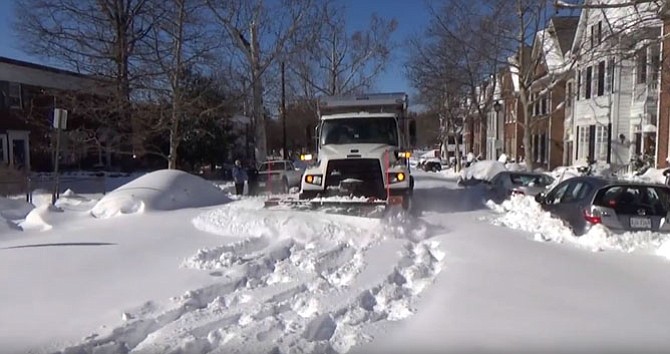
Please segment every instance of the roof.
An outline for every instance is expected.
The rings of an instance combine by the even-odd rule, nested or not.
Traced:
[[[6,57],[0,56],[0,63],[4,63],[29,68],[60,74],[76,76],[78,77],[91,78],[91,76],[84,74],[72,71],[70,71],[53,67],[34,63],[10,58]]]
[[[642,28],[647,27],[656,27],[661,26],[660,14],[661,10],[657,2],[642,2],[634,6],[613,7],[605,9],[592,9],[585,7],[581,12],[579,19],[579,23],[571,46],[571,50],[574,54],[579,50],[582,40],[587,33],[588,20],[592,12],[599,12],[608,19],[602,23],[612,27],[615,34],[629,34]],[[609,0],[611,5],[622,4],[629,0]],[[596,3],[596,0],[584,0],[584,5],[590,5]]]
[[[556,33],[560,50],[564,56],[570,49],[576,33],[579,22],[579,16],[556,16],[551,19],[551,23]]]
[[[5,57],[0,57],[0,81],[4,81],[42,88],[49,89],[96,92],[95,93],[102,94],[114,89],[111,82],[102,78],[47,66],[9,58]]]

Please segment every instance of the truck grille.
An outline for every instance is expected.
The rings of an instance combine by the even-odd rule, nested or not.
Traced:
[[[326,187],[336,187],[340,186],[340,182],[347,179],[354,179],[363,181],[358,188],[353,194],[359,196],[368,196],[382,199],[386,199],[386,193],[384,187],[382,170],[378,159],[347,159],[345,160],[329,160],[327,167],[325,181]]]

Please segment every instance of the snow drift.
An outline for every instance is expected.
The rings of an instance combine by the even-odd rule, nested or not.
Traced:
[[[29,214],[34,207],[30,204],[22,200],[0,197],[0,232],[17,229],[16,221],[23,219]]]
[[[501,204],[496,204],[490,201],[486,204],[498,215],[491,220],[493,224],[525,231],[532,233],[536,241],[551,241],[559,243],[570,243],[579,247],[595,251],[614,250],[628,253],[638,251],[657,254],[670,257],[670,235],[648,231],[638,232],[629,232],[621,234],[614,234],[601,225],[594,225],[584,236],[577,237],[567,225],[561,220],[552,216],[549,212],[544,211],[538,203],[532,197],[515,195]]]
[[[142,176],[116,189],[102,198],[91,210],[91,214],[97,218],[107,218],[122,214],[140,213],[146,210],[171,210],[201,207],[223,204],[231,201],[224,192],[213,184],[199,177],[177,170],[160,170]]]

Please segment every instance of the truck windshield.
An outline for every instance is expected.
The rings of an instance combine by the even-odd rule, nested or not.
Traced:
[[[321,131],[321,145],[334,144],[364,144],[368,143],[377,144],[386,144],[396,146],[398,145],[398,135],[397,126],[395,118],[389,117],[383,117],[379,118],[349,118],[326,120],[323,123]]]

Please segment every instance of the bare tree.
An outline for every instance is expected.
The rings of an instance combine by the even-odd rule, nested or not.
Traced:
[[[304,96],[312,98],[318,95],[336,95],[362,91],[371,87],[378,76],[384,71],[391,57],[391,53],[396,46],[392,39],[393,34],[397,27],[397,21],[393,19],[384,19],[373,14],[367,28],[349,33],[347,29],[346,7],[337,5],[332,1],[325,1],[321,11],[323,20],[318,32],[318,37],[314,43],[303,52],[299,53],[289,68],[301,80]]]
[[[144,130],[156,134],[169,136],[169,151],[166,157],[169,169],[177,168],[179,146],[185,134],[180,124],[187,119],[195,120],[206,113],[221,107],[224,102],[211,107],[204,107],[200,104],[202,95],[208,92],[209,87],[201,85],[192,85],[191,79],[203,71],[212,72],[215,64],[215,51],[220,48],[220,43],[209,26],[211,17],[204,0],[168,0],[157,3],[153,12],[155,25],[147,37],[152,50],[143,57],[145,71],[152,74],[143,91],[150,102],[168,106],[167,110],[159,109],[156,115],[143,125]]]
[[[109,98],[107,110],[116,114],[98,120],[98,124],[119,135],[123,133],[130,138],[135,124],[131,115],[131,98],[134,89],[142,78],[142,73],[137,70],[135,57],[143,50],[142,42],[153,26],[149,15],[152,9],[149,0],[103,0],[97,1],[83,0],[18,0],[15,7],[16,17],[14,25],[15,31],[22,40],[25,51],[40,57],[51,63],[100,78],[101,87],[99,92],[105,92]],[[107,166],[111,163],[111,146],[108,139],[107,150]]]
[[[504,52],[506,38],[499,35],[506,24],[502,6],[491,7],[488,13],[481,12],[480,8],[488,4],[487,0],[466,2],[450,0],[437,9],[430,7],[431,21],[424,35],[416,35],[410,42],[410,47],[413,54],[407,64],[408,74],[413,84],[422,95],[437,95],[439,98],[428,98],[432,101],[439,100],[443,106],[448,98],[455,94],[461,94],[471,110],[463,119],[479,124],[485,133],[487,126],[487,115],[493,103],[492,89],[496,84],[497,76],[491,74],[496,72]],[[486,133],[480,135],[480,153],[486,154]],[[473,148],[474,143],[471,139],[469,149]]]
[[[208,5],[218,22],[227,34],[230,41],[241,58],[240,63],[244,69],[246,80],[251,88],[251,113],[254,129],[257,160],[263,160],[267,153],[267,141],[264,100],[266,75],[269,68],[282,60],[286,60],[290,54],[307,46],[312,40],[319,21],[317,3],[313,0],[282,0],[273,2],[262,0],[207,0]]]

